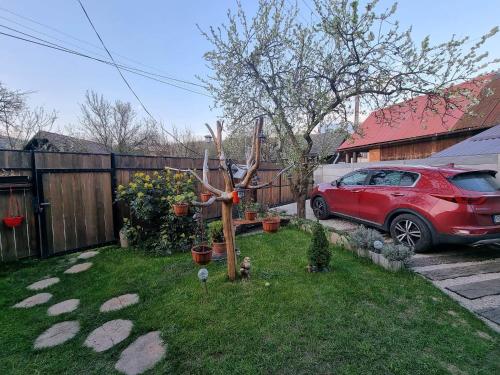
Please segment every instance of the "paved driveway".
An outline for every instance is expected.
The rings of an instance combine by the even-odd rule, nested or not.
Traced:
[[[418,254],[413,257],[410,263],[411,269],[430,280],[433,284],[468,309],[475,313],[496,331],[500,333],[500,247],[488,246],[475,248],[464,246],[447,246],[425,254]]]
[[[486,246],[475,248],[464,246],[442,246],[427,253],[415,255],[410,262],[410,269],[427,278],[437,287],[457,301],[462,305],[476,314],[495,330],[500,333],[500,246]],[[324,226],[339,230],[349,231],[354,229],[359,225],[345,220],[334,218],[320,221]],[[292,215],[296,214],[296,203],[276,208]],[[306,218],[315,220],[309,201],[306,202]]]

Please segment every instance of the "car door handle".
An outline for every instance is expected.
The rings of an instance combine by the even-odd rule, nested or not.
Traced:
[[[407,194],[395,192],[393,193],[391,193],[391,195],[397,197],[404,196]]]

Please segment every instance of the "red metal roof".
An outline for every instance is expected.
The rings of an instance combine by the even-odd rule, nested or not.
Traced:
[[[369,116],[361,125],[355,134],[343,143],[338,149],[341,150],[408,139],[431,136],[470,128],[489,127],[498,124],[500,120],[500,74],[489,74],[453,87],[454,92],[457,89],[469,89],[473,95],[481,102],[471,109],[480,116],[472,116],[464,113],[459,109],[470,104],[468,100],[462,97],[454,101],[459,108],[445,110],[445,105],[443,99],[433,106],[438,110],[434,112],[426,108],[429,99],[426,95],[417,97],[409,101],[373,112]],[[495,93],[490,96],[485,95],[486,87],[491,88]]]

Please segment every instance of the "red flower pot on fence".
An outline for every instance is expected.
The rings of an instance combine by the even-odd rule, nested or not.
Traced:
[[[211,262],[212,254],[212,248],[206,244],[201,244],[199,245],[193,246],[191,250],[192,258],[195,263],[199,265],[205,265]]]
[[[24,216],[15,216],[11,217],[7,217],[3,218],[3,222],[6,227],[11,228],[15,228],[20,226],[24,220]]]

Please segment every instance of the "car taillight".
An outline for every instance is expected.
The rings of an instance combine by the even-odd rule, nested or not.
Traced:
[[[444,195],[432,194],[434,197],[458,204],[464,204],[479,205],[483,204],[486,200],[486,197],[482,196],[483,197],[477,197],[455,196],[450,196]]]

